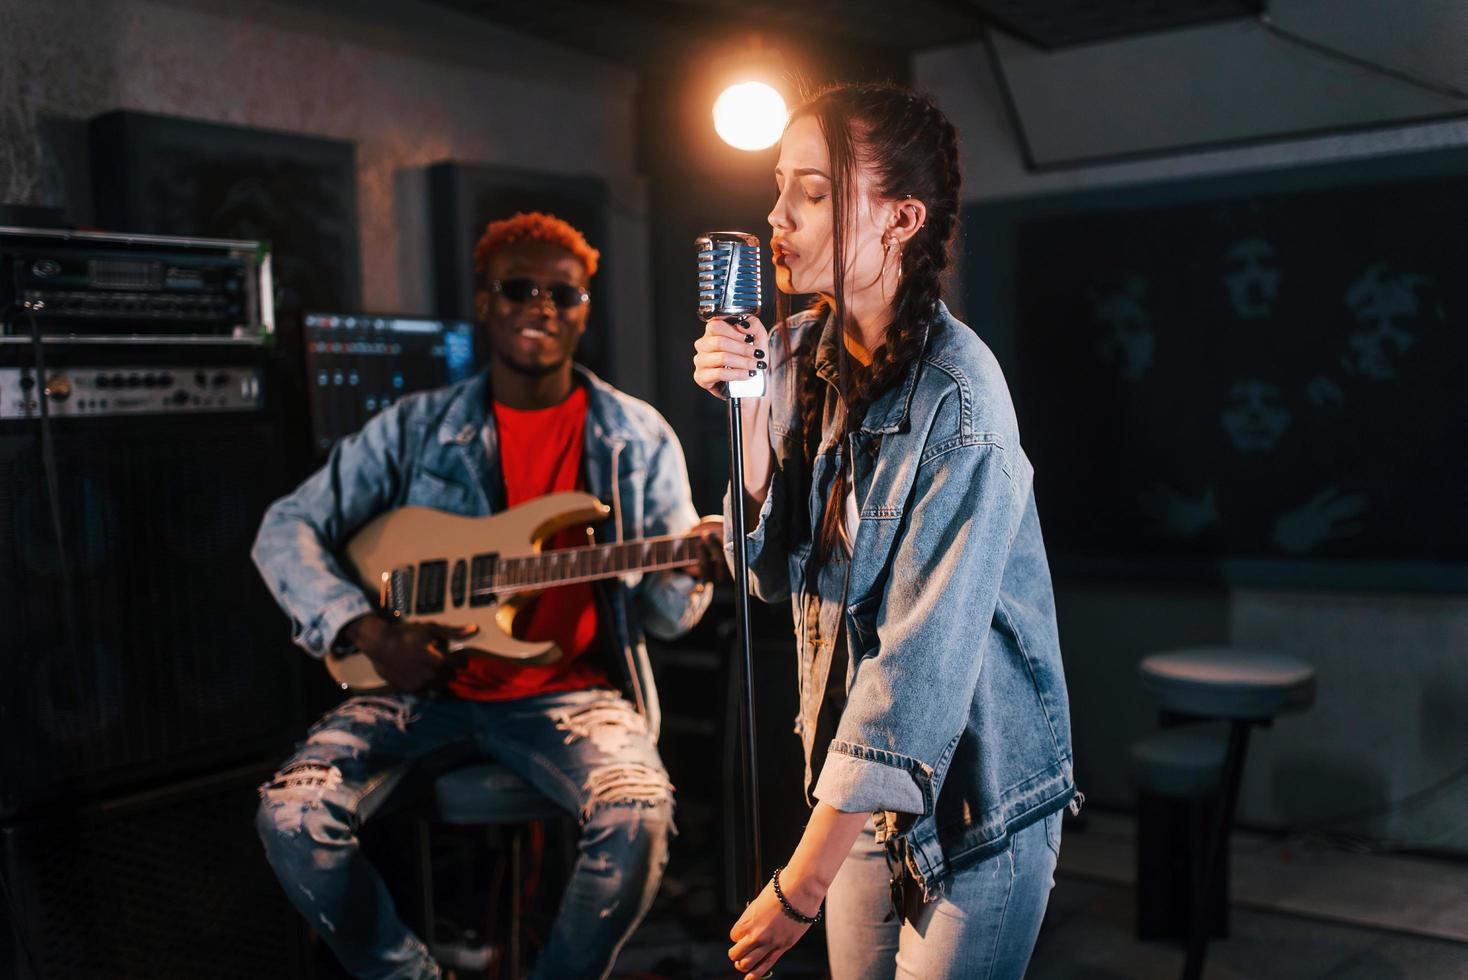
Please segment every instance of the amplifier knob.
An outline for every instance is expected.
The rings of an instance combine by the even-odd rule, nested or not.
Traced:
[[[65,401],[72,394],[72,386],[70,380],[63,376],[54,376],[47,384],[44,390],[46,395],[54,401]]]

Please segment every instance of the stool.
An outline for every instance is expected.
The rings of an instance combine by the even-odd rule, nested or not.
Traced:
[[[522,918],[521,895],[523,876],[522,858],[525,824],[535,821],[566,818],[567,812],[513,772],[496,763],[478,763],[451,771],[435,780],[433,790],[437,820],[459,826],[508,827],[510,834],[509,848],[511,907],[508,952],[508,978],[520,977],[522,952],[521,945]],[[432,951],[436,945],[431,862],[428,845],[427,820],[419,823],[420,854],[425,940]]]
[[[1203,856],[1222,785],[1229,724],[1217,722],[1194,722],[1166,728],[1136,741],[1131,748],[1131,773],[1137,789],[1136,909],[1137,937],[1144,940],[1164,938],[1186,940],[1189,934],[1192,897],[1202,880]],[[1207,926],[1211,938],[1228,936],[1228,875],[1214,876],[1207,901],[1213,913]],[[1225,837],[1220,863],[1228,868],[1228,841]]]
[[[1220,864],[1232,824],[1250,728],[1268,725],[1278,715],[1305,710],[1314,702],[1315,676],[1312,666],[1293,656],[1269,652],[1214,647],[1171,651],[1147,656],[1139,666],[1143,687],[1156,697],[1165,720],[1202,719],[1228,722],[1228,734],[1217,788],[1218,798],[1191,907],[1183,980],[1200,980],[1210,924],[1213,920],[1213,880],[1228,873]],[[1177,735],[1140,750],[1141,761],[1163,760],[1149,779],[1172,780],[1180,787],[1209,767],[1197,764],[1213,751],[1203,746],[1208,737],[1196,731],[1192,740]]]

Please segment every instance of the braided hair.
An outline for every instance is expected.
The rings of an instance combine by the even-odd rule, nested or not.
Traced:
[[[830,301],[819,299],[813,307],[822,319],[810,327],[797,353],[786,349],[787,363],[798,364],[798,402],[806,474],[810,472],[822,440],[827,383],[814,372],[814,360],[823,322],[846,323],[845,287],[849,230],[855,226],[858,168],[866,168],[874,178],[874,191],[882,200],[917,199],[926,207],[926,222],[900,249],[900,279],[891,306],[892,318],[869,366],[856,365],[843,342],[837,343],[839,405],[835,433],[838,444],[861,422],[873,400],[899,383],[910,366],[921,356],[925,332],[935,316],[957,226],[961,177],[956,129],[929,98],[897,86],[878,84],[839,85],[817,93],[791,114],[792,120],[809,115],[818,122],[828,147],[832,171],[834,285]],[[850,466],[843,465],[825,502],[813,550],[822,557],[840,557],[839,537]],[[789,318],[789,299],[782,293],[777,296],[777,320]]]

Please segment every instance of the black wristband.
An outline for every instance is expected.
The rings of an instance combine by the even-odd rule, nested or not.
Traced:
[[[794,909],[783,893],[779,879],[781,868],[777,867],[773,873],[771,881],[774,891],[786,914],[800,923],[807,925],[815,924],[821,919],[823,912],[823,903],[814,916],[806,916]]]

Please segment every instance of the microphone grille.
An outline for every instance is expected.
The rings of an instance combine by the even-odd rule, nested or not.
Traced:
[[[761,272],[759,240],[755,236],[739,232],[712,232],[696,239],[698,274],[698,314],[704,320],[719,316],[744,316],[758,313],[761,303]]]

